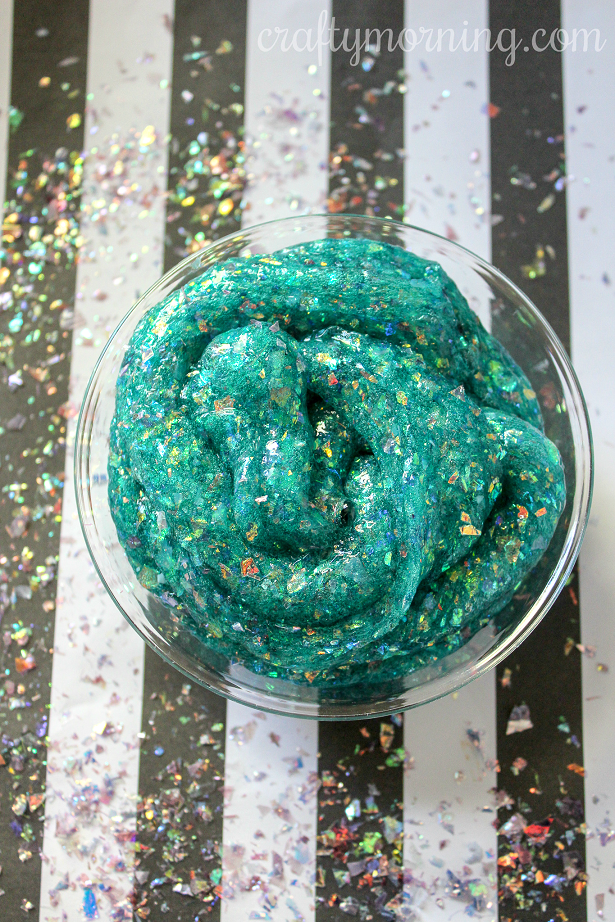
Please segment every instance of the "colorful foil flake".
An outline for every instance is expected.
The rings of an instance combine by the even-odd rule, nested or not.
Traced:
[[[109,462],[109,500],[120,540],[142,585],[160,597],[204,644],[259,673],[326,687],[404,674],[456,650],[499,611],[548,546],[565,501],[564,475],[557,449],[543,436],[539,404],[527,379],[499,343],[486,332],[442,267],[399,248],[362,239],[321,241],[223,263],[166,298],[143,318],[130,341],[119,376]]]
[[[135,850],[135,877],[134,910],[136,918],[145,919],[153,912],[175,911],[177,918],[186,903],[199,902],[207,915],[220,902],[222,887],[221,851],[222,799],[219,794],[224,782],[224,724],[212,718],[202,689],[194,689],[174,671],[168,670],[158,682],[161,690],[152,694],[144,711],[141,756],[142,766],[148,766],[152,772],[143,783],[137,810],[137,832]],[[154,742],[159,731],[173,741],[173,754]],[[200,910],[195,908],[193,918]]]
[[[362,918],[402,919],[404,864],[403,858],[404,844],[402,786],[397,783],[404,771],[412,771],[413,760],[403,747],[403,722],[400,714],[385,720],[349,724],[348,745],[344,754],[321,753],[318,799],[319,815],[319,832],[317,838],[317,855],[316,900],[319,916],[335,918],[341,913]]]

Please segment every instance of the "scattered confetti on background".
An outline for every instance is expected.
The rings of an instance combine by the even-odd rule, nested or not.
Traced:
[[[160,87],[172,94],[171,126],[136,124],[129,135],[83,138],[86,106],[104,107],[104,98],[86,99],[87,3],[73,0],[47,20],[34,0],[15,4],[8,174],[0,253],[0,528],[0,601],[3,677],[0,692],[0,914],[8,919],[37,916],[53,634],[67,430],[78,410],[68,394],[71,342],[100,349],[109,334],[104,302],[130,287],[130,269],[144,254],[126,239],[124,261],[110,288],[99,288],[100,319],[85,325],[75,293],[76,260],[95,267],[109,256],[102,240],[107,228],[166,199],[165,267],[252,218],[244,207],[254,141],[243,136],[246,5],[207,4],[214,14],[205,29],[186,0],[177,0],[173,73],[157,75]],[[498,785],[492,796],[498,811],[500,918],[585,919],[585,835],[606,847],[615,836],[607,813],[601,827],[587,830],[584,822],[580,676],[581,658],[604,677],[610,672],[605,656],[579,639],[579,584],[573,576],[552,619],[498,671]],[[56,882],[58,920],[63,891],[78,888],[83,918],[96,918],[109,908],[113,918],[188,919],[220,911],[225,703],[192,686],[148,652],[143,712],[133,905],[88,878]],[[316,909],[323,919],[358,918],[412,919],[413,879],[401,871],[402,778],[413,765],[401,742],[400,717],[360,724],[323,740],[319,777],[312,782],[319,809]],[[492,100],[484,111],[492,130],[494,260],[536,300],[568,346],[565,196],[567,183],[563,138],[561,80],[548,55],[537,60],[538,73],[505,70],[492,58]],[[352,71],[341,54],[335,58],[332,79],[329,208],[403,217],[403,100],[407,86],[402,56],[388,56],[367,49]],[[279,169],[285,204],[302,212],[300,159],[328,101],[317,99],[318,119],[281,96],[266,117],[298,129],[286,148],[270,155],[272,173],[280,155],[292,157]],[[443,847],[442,895],[458,900],[460,911],[488,918],[474,864],[463,879],[449,876]],[[76,829],[91,823],[101,803],[115,803],[114,781],[102,779],[96,788],[84,784],[71,808]],[[106,739],[122,738],[120,722],[110,710],[109,722],[94,729],[92,740],[78,740],[81,780]],[[98,165],[87,211],[79,213],[85,160]],[[533,12],[539,26],[557,26],[560,4],[550,3]],[[87,643],[90,614],[84,610],[74,629],[74,643]],[[275,903],[265,895],[258,919],[278,918]],[[608,291],[614,273],[605,265],[600,284]],[[590,910],[602,919],[605,893]],[[370,25],[377,24],[379,3],[369,7]],[[452,836],[444,810],[442,841]],[[269,894],[276,889],[255,879],[254,886]],[[70,826],[57,831],[68,839],[76,833]],[[547,633],[557,614],[560,633]],[[531,29],[525,4],[523,33]],[[287,918],[301,918],[286,903]],[[168,146],[169,172],[161,165]],[[146,64],[146,48],[134,52]],[[150,182],[154,163],[160,179]]]

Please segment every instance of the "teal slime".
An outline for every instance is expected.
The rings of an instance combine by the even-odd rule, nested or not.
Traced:
[[[109,501],[120,541],[141,584],[161,599],[202,644],[253,672],[326,687],[400,676],[457,650],[500,611],[549,545],[565,501],[564,475],[558,451],[544,435],[540,409],[529,382],[505,350],[483,327],[443,268],[398,247],[362,239],[326,239],[260,256],[232,259],[208,271],[162,301],[143,318],[130,341],[118,379],[109,462]]]

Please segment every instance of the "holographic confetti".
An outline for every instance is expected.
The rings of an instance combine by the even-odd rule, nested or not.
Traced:
[[[578,600],[578,574],[574,572],[549,613],[527,640],[503,664],[497,675],[511,683],[498,686],[498,755],[502,768],[498,778],[502,803],[499,810],[499,917],[502,922],[522,917],[532,921],[594,918],[593,906],[586,904],[584,801],[590,803],[591,797],[583,791],[583,777],[567,768],[571,763],[584,764],[581,752],[558,727],[562,713],[580,743],[583,703],[580,658],[574,646],[581,642]],[[491,121],[491,177],[494,206],[503,219],[492,233],[492,262],[530,296],[568,351],[571,344],[567,220],[568,184],[574,179],[567,165],[564,138],[562,56],[549,50],[547,54],[524,54],[517,59],[513,81],[499,51],[489,56],[491,98],[500,108],[499,117]],[[490,28],[516,28],[529,35],[536,28],[560,28],[562,5],[555,4],[525,13],[493,2],[490,6]],[[505,323],[496,309],[492,317],[492,331],[506,346],[515,349]],[[557,403],[552,382],[545,381],[538,394],[546,413],[551,413]],[[529,763],[517,776],[508,769],[519,756]],[[527,713],[512,713],[525,704]],[[522,732],[508,733],[511,724]],[[584,320],[576,320],[577,329],[584,326]],[[566,655],[565,647],[571,639],[572,647]],[[532,728],[518,720],[531,720]]]
[[[83,904],[83,911],[86,919],[95,919],[99,917],[96,897],[94,891],[89,887],[84,887]]]
[[[87,48],[87,3],[79,0],[68,9],[35,9],[27,0],[13,6],[11,103],[6,183],[0,251],[0,512],[0,664],[3,673],[0,691],[0,834],[5,880],[12,880],[2,898],[1,918],[38,917],[47,753],[47,728],[59,542],[63,510],[65,452],[67,435],[69,361],[76,264],[82,241],[79,213],[83,171],[83,133],[81,123],[85,101],[85,63],[81,56]],[[56,64],[71,53],[82,60],[57,79]],[[35,28],[54,21],[54,34],[35,35]],[[46,85],[40,78],[53,72],[54,84]]]
[[[412,770],[412,760],[404,750],[401,715],[394,715],[384,721],[352,722],[345,751],[340,755],[340,744],[326,737],[321,742],[319,808],[318,861],[316,887],[317,916],[335,918],[337,911],[366,918],[372,913],[374,918],[394,919],[399,905],[403,879],[403,806],[396,779],[405,769]]]
[[[147,918],[152,911],[167,912],[163,907],[169,903],[179,913],[183,904],[194,900],[209,910],[219,904],[221,891],[221,848],[222,804],[219,794],[224,782],[224,726],[208,706],[213,698],[219,712],[224,714],[224,702],[200,688],[194,688],[173,670],[167,669],[162,676],[146,676],[145,691],[153,687],[159,690],[146,695],[141,763],[143,782],[137,813],[137,827],[135,889],[135,910],[137,918]],[[159,732],[172,744],[173,753],[171,759],[154,743]]]

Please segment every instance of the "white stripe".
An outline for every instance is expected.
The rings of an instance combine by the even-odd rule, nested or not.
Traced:
[[[69,426],[52,682],[47,779],[47,805],[41,890],[41,920],[81,918],[85,887],[90,880],[101,920],[111,920],[114,906],[129,897],[132,888],[134,849],[129,837],[135,831],[142,696],[143,642],[122,618],[98,581],[81,536],[75,505],[72,477],[75,418]],[[85,124],[86,161],[80,232],[85,240],[77,273],[77,289],[70,384],[70,405],[77,409],[95,361],[114,326],[136,298],[162,273],[167,158],[165,140],[168,131],[172,41],[162,16],[173,17],[173,0],[91,0],[87,76],[88,108]],[[144,136],[141,150],[138,139],[147,125],[156,127],[157,141]],[[126,173],[118,174],[121,160],[131,163]]]
[[[253,918],[313,920],[315,909],[315,888],[317,804],[316,793],[318,734],[317,721],[305,721],[254,712],[230,701],[227,706],[223,874],[222,922]],[[314,38],[322,9],[329,11],[326,1],[313,6],[293,0],[271,0],[266,4],[253,0],[248,5],[245,127],[249,153],[247,163],[251,183],[246,193],[245,225],[313,210],[324,211],[327,190],[329,58],[325,53],[319,65],[318,52],[259,51],[258,37],[263,29],[288,28],[291,37],[296,29],[312,29]],[[267,889],[278,904],[268,908],[269,916],[250,915],[265,910],[266,892],[246,888],[253,875],[267,881]],[[309,65],[316,65],[316,73],[308,73]],[[283,873],[277,874],[281,858]]]
[[[223,828],[223,898],[220,909],[222,922],[251,918],[251,913],[269,907],[270,918],[284,922],[288,919],[314,919],[314,889],[317,794],[317,722],[281,717],[251,710],[230,701],[227,708],[224,817]],[[266,890],[250,888],[249,883],[254,877],[266,882]],[[267,895],[275,897],[268,904],[277,904],[275,910],[266,904]]]
[[[248,4],[246,63],[245,124],[248,155],[246,165],[249,184],[244,224],[252,224],[307,212],[325,211],[328,183],[329,94],[330,49],[307,51],[284,50],[297,35],[295,47],[302,48],[305,43],[316,42],[320,20],[330,22],[330,0],[312,5],[298,0],[269,0],[265,3],[252,0]],[[288,30],[287,37],[281,36],[270,50],[276,39],[276,27]],[[310,36],[296,30],[312,30]]]
[[[451,897],[447,870],[464,880],[478,879],[485,885],[486,921],[497,917],[496,834],[492,824],[496,816],[490,789],[495,786],[496,726],[495,673],[490,673],[451,696],[407,713],[404,720],[405,747],[412,758],[406,771],[404,789],[404,825],[405,907],[423,920],[433,920],[444,909],[443,918],[462,911],[459,902]],[[490,259],[491,245],[489,160],[490,136],[485,106],[488,101],[488,61],[484,45],[478,52],[450,51],[448,33],[442,41],[442,50],[429,53],[421,46],[406,54],[407,90],[405,104],[405,181],[406,221],[448,237],[455,235],[461,244],[484,258]],[[456,44],[467,27],[471,43],[475,30],[488,27],[487,0],[469,0],[458,13],[447,0],[433,0],[428,6],[416,0],[405,0],[405,25],[419,34],[420,27],[434,29],[434,42],[440,29],[454,29]],[[462,282],[462,289],[487,326],[490,304],[482,287]],[[477,731],[482,735],[477,749],[467,731]]]
[[[612,890],[615,855],[615,726],[614,714],[615,688],[615,506],[615,407],[612,400],[615,393],[615,269],[613,263],[613,241],[615,237],[615,188],[614,183],[615,127],[612,120],[615,103],[615,7],[595,0],[563,0],[563,26],[572,38],[573,29],[599,29],[606,46],[597,52],[593,35],[585,52],[581,35],[576,52],[569,48],[563,54],[567,168],[568,252],[570,282],[572,358],[588,404],[595,447],[595,479],[592,512],[580,559],[580,600],[582,644],[595,648],[595,655],[582,657],[583,727],[587,835],[588,919],[596,922],[604,899],[604,918],[611,919],[615,911],[615,897]]]
[[[0,0],[0,218],[2,217],[5,203],[5,188],[7,164],[9,123],[8,118],[8,112],[10,103],[12,54],[11,56],[12,38],[13,0]]]
[[[436,0],[428,5],[416,0],[405,0],[405,25],[421,39],[421,28],[434,30],[431,36],[425,33],[421,43],[405,56],[406,83],[405,108],[405,221],[457,241],[481,257],[489,259],[491,250],[490,134],[486,107],[489,100],[488,59],[484,41],[477,41],[477,50],[464,51],[461,41],[471,48],[476,32],[488,27],[488,0],[470,0],[456,13],[448,0]],[[490,308],[485,287],[463,292],[488,328]],[[409,33],[405,47],[410,48],[413,40]],[[453,31],[452,46],[458,50],[450,50],[451,36],[447,29]],[[438,51],[438,29],[442,32]]]

